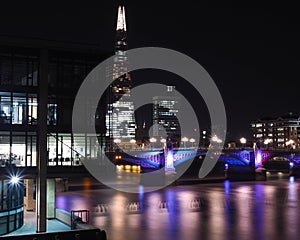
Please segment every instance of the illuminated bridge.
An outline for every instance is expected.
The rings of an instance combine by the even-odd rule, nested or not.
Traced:
[[[163,149],[149,149],[147,150],[129,150],[125,152],[114,152],[107,155],[111,158],[116,165],[121,164],[139,165],[143,169],[155,170],[165,166],[165,154]],[[300,151],[270,150],[262,149],[260,152],[260,159],[261,163],[260,165],[271,169],[276,170],[276,166],[286,168],[292,166],[296,168],[300,168]],[[257,154],[252,148],[246,149],[223,149],[218,161],[223,163],[225,167],[234,167],[247,168],[251,166],[251,163],[256,163]],[[85,167],[81,163],[69,161],[48,161],[47,175],[50,177],[60,177],[63,175],[76,175],[81,176],[86,174]],[[174,149],[173,157],[174,161],[174,167],[175,167],[186,161],[193,159],[196,161],[202,161],[207,153],[207,149],[195,149],[188,148],[186,149]],[[36,176],[37,172],[37,166],[29,166],[25,167],[11,164],[17,169],[24,174],[30,176]],[[3,165],[0,168],[0,173],[2,176],[6,174],[7,165]]]
[[[251,167],[251,163],[257,167],[265,167],[270,168],[278,166],[282,166],[284,168],[288,168],[292,166],[296,168],[300,168],[300,151],[274,150],[261,149],[259,154],[254,150],[250,148],[245,149],[223,149],[221,154],[219,158],[219,162],[223,162],[225,167],[244,167],[246,168]],[[115,163],[122,162],[139,165],[143,168],[156,169],[164,166],[165,157],[162,149],[153,149],[155,150],[141,151],[133,151],[114,153]],[[207,149],[174,149],[174,167],[192,158],[196,160],[200,159],[204,159],[207,153]]]

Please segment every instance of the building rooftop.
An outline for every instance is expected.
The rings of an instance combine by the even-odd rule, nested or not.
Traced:
[[[300,120],[300,115],[298,114],[292,113],[294,112],[290,112],[279,116],[278,115],[276,116],[269,116],[261,118],[258,119],[253,121],[254,122],[261,122],[270,121],[287,120],[292,120],[292,119],[296,120]]]
[[[59,51],[78,52],[94,54],[107,54],[108,57],[114,54],[112,51],[109,51],[100,46],[102,44],[97,45],[93,44],[78,42],[74,42],[53,40],[47,39],[28,37],[17,36],[7,35],[0,35],[0,46],[9,47],[17,47],[37,49],[45,48]]]

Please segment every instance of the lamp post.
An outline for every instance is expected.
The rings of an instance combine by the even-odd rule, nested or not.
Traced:
[[[154,143],[158,140],[156,138],[152,137],[151,139],[150,137],[150,142],[152,147],[152,151],[154,147]]]
[[[133,147],[136,142],[136,140],[135,139],[131,139],[130,141],[131,145],[131,149],[134,149],[134,147]]]
[[[182,140],[182,141],[184,144],[184,149],[186,149],[186,143],[189,139],[187,137],[183,137]]]
[[[245,145],[247,141],[246,138],[242,137],[241,139],[240,137],[240,141],[243,146],[244,149],[245,147]]]
[[[119,138],[113,140],[113,141],[116,145],[117,143],[117,148],[114,146],[114,150],[118,148],[121,146],[119,146],[121,142],[121,139],[117,139]]]
[[[211,141],[214,142],[215,142],[219,144],[219,146],[220,148],[220,143],[221,145],[222,141],[218,136],[214,135],[213,137],[212,135]]]
[[[269,147],[269,145],[268,145],[272,140],[268,138],[264,140],[264,145],[265,143],[267,150]]]
[[[163,148],[166,142],[166,139],[163,138],[160,140],[160,143],[161,141]]]
[[[121,139],[114,139],[114,143],[119,144],[121,143]]]
[[[192,145],[193,148],[194,146],[194,144],[196,140],[193,138],[192,138],[189,140]]]

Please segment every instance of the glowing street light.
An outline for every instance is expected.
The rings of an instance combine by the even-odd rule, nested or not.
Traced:
[[[161,144],[162,142],[163,148],[166,142],[166,139],[162,138],[163,139],[160,139]]]
[[[222,140],[215,135],[214,136],[213,135],[211,139],[213,142],[222,143]]]
[[[152,150],[154,147],[154,143],[156,143],[157,139],[153,137],[148,140],[150,141],[152,145]]]
[[[240,138],[241,145],[242,143],[244,148],[247,141],[246,138],[242,137],[243,138]]]
[[[132,150],[134,146],[136,142],[136,140],[135,139],[132,139],[129,141],[131,145]]]
[[[269,146],[269,142],[270,143],[274,140],[267,138],[264,140],[264,143],[268,149]]]
[[[193,138],[192,137],[189,141],[192,143],[192,147],[194,147],[194,144],[196,140]]]
[[[186,149],[186,142],[190,140],[186,137],[183,137],[182,140],[184,144],[184,149]]]
[[[121,143],[121,139],[114,139],[114,143],[119,144]]]

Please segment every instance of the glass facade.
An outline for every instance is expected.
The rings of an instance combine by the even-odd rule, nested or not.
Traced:
[[[37,165],[38,135],[39,70],[40,62],[40,53],[38,48],[10,47],[0,45],[0,167],[4,167],[10,164],[24,167]],[[102,52],[94,53],[82,51],[74,52],[74,50],[65,51],[48,49],[48,102],[47,106],[48,144],[48,166],[65,165],[80,165],[82,157],[92,158],[96,158],[98,149],[96,139],[86,134],[82,136],[82,146],[76,146],[73,141],[73,136],[71,132],[72,125],[71,123],[73,102],[77,92],[82,82],[89,72],[106,57]],[[102,124],[105,125],[105,119],[101,118]]]
[[[23,209],[24,187],[25,187],[23,183],[19,183],[15,184],[12,183],[8,180],[0,180],[0,235],[3,235],[13,231],[23,226]]]
[[[22,47],[26,43],[21,42],[15,46],[0,45],[0,166],[5,172],[10,169],[11,165],[19,167],[26,167],[37,166],[38,160],[39,104],[40,70],[40,48],[33,43],[28,47]],[[54,45],[46,47],[47,43],[42,43],[43,51],[47,48],[48,66],[43,65],[48,71],[48,78],[47,127],[47,150],[48,158],[43,160],[47,162],[49,167],[54,166],[80,166],[82,158],[96,159],[99,153],[98,137],[83,134],[77,137],[82,140],[74,142],[74,137],[72,133],[72,111],[74,99],[81,84],[91,70],[111,54],[95,48],[80,46],[83,48],[63,47]],[[12,185],[8,179],[0,179],[0,235],[4,235],[21,227],[23,223],[24,183]],[[100,120],[105,124],[105,117]]]
[[[167,86],[167,90],[165,96],[157,96],[153,97],[153,136],[155,137],[164,136],[169,138],[177,145],[180,141],[181,132],[179,123],[178,118],[179,110],[179,96],[176,92],[174,86]]]
[[[119,6],[118,17],[118,22],[116,31],[115,50],[115,55],[113,63],[112,75],[106,77],[111,77],[115,81],[110,85],[109,94],[109,103],[107,107],[106,119],[105,120],[106,132],[106,136],[111,139],[122,139],[123,142],[128,142],[133,139],[135,139],[135,123],[134,106],[132,101],[130,101],[131,81],[131,77],[129,73],[127,73],[127,68],[128,60],[126,55],[127,45],[127,34],[125,14],[125,9],[120,7]]]
[[[4,92],[0,92],[0,110],[1,114],[0,123],[3,124],[22,124],[37,125],[37,94],[31,93],[18,93]]]

